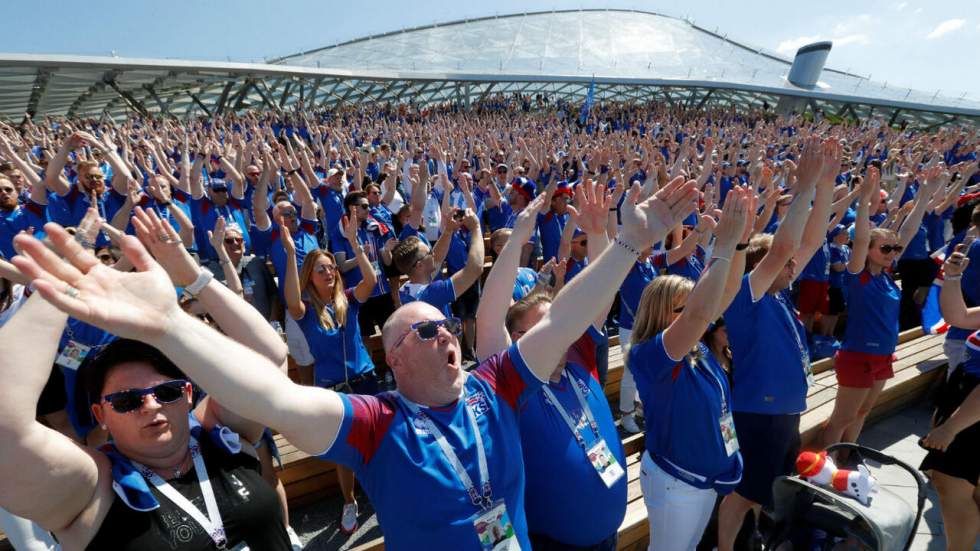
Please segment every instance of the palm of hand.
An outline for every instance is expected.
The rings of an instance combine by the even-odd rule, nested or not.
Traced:
[[[163,271],[158,269],[142,272],[125,273],[98,265],[74,285],[79,291],[78,299],[85,304],[86,311],[80,312],[79,318],[122,337],[140,339],[161,335],[166,332],[168,320],[179,308],[173,286]]]

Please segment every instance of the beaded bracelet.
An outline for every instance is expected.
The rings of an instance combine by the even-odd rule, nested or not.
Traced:
[[[635,248],[631,245],[625,242],[618,236],[613,241],[618,245],[626,250],[638,258],[640,255],[640,251]]]

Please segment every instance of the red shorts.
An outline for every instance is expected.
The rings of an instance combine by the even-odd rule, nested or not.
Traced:
[[[798,300],[798,309],[801,314],[812,314],[818,312],[824,315],[829,315],[829,281],[801,280],[800,285],[800,292]]]
[[[893,363],[896,359],[894,355],[882,355],[859,352],[838,350],[833,361],[837,380],[840,386],[855,388],[871,388],[875,381],[890,379],[894,376]]]

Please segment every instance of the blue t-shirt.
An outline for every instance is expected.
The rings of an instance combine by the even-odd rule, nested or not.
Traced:
[[[724,314],[724,320],[728,331],[730,347],[733,354],[733,411],[774,415],[795,414],[805,411],[807,390],[806,371],[808,356],[805,330],[783,290],[775,294],[764,293],[762,297],[753,297],[750,282],[750,274],[746,274],[735,298]]]
[[[821,247],[817,249],[813,256],[801,272],[800,277],[801,280],[824,282],[829,281],[830,275],[830,251],[826,239]]]
[[[395,393],[383,393],[376,396],[340,394],[344,407],[344,417],[336,440],[320,457],[352,469],[375,509],[385,537],[385,546],[392,551],[420,549],[452,549],[462,551],[478,551],[482,549],[473,524],[480,511],[471,502],[459,477],[427,428]],[[480,484],[475,437],[465,409],[471,407],[482,436],[494,501],[502,498],[522,549],[530,549],[524,503],[525,476],[519,433],[518,405],[544,384],[528,369],[515,343],[507,350],[484,361],[465,379],[464,398],[440,407],[419,407],[441,431],[476,485]],[[424,501],[424,506],[407,506],[406,498]]]
[[[927,259],[929,255],[928,233],[924,222],[919,227],[900,258],[903,260],[918,260]]]
[[[512,218],[513,212],[509,204],[505,202],[501,202],[499,206],[487,208],[486,213],[489,229],[491,233],[499,229],[512,226],[508,226],[508,221]]]
[[[323,215],[326,225],[325,231],[332,239],[335,232],[341,231],[340,226],[341,219],[346,213],[343,205],[344,193],[337,191],[326,185],[320,185],[312,190],[315,199],[318,199],[322,206],[323,210]]]
[[[834,271],[831,267],[829,278],[830,287],[842,289],[844,285],[844,274],[846,271],[846,266],[849,261],[851,254],[850,247],[846,245],[830,244],[830,265],[838,263],[844,264],[844,270],[840,271]]]
[[[90,413],[90,400],[83,386],[79,386],[79,370],[88,364],[107,345],[114,341],[117,337],[97,327],[74,318],[69,317],[59,342],[58,355],[55,359],[55,365],[61,368],[64,378],[64,387],[67,398],[65,409],[68,415],[70,423],[77,434],[84,437],[97,423]],[[72,357],[79,362],[63,361],[63,355],[70,343],[74,343],[77,353]],[[88,347],[83,356],[82,348],[76,345]]]
[[[698,244],[694,253],[687,257],[681,258],[677,263],[665,265],[665,269],[668,275],[675,275],[688,278],[696,282],[699,280],[704,270],[704,264],[705,250]],[[666,252],[653,257],[665,263],[667,257]]]
[[[72,184],[69,193],[64,196],[60,196],[56,194],[49,194],[49,203],[47,211],[49,219],[65,227],[78,225],[82,220],[91,204],[89,196],[80,191],[77,184]],[[110,207],[112,192],[107,190],[98,198],[96,207],[101,217],[110,222],[112,218],[118,208],[117,204],[114,209]],[[110,242],[105,232],[99,232],[96,241],[96,247],[108,246]]]
[[[532,393],[520,406],[520,428],[526,477],[525,504],[529,532],[541,534],[566,544],[585,547],[597,544],[616,533],[625,515],[627,499],[627,476],[623,477],[608,489],[588,459],[585,451],[603,438],[616,459],[625,470],[625,454],[607,401],[595,374],[596,346],[606,338],[591,326],[587,333],[569,349],[564,374],[559,382],[548,382],[547,386],[573,420],[579,422],[579,433],[585,442],[585,450],[578,442],[561,415],[543,391]],[[592,431],[571,384],[577,384],[600,430],[598,435]]]
[[[252,225],[251,232],[252,239],[255,246],[257,256],[265,255],[269,257],[273,265],[276,274],[280,281],[286,276],[286,253],[281,242],[278,225],[273,225],[263,231]],[[318,222],[310,220],[300,219],[297,231],[292,234],[296,252],[298,273],[301,272],[306,255],[311,251],[320,248],[316,238],[316,233]],[[278,285],[280,298],[284,299],[284,285]]]
[[[8,260],[17,254],[12,243],[14,236],[23,231],[32,231],[34,236],[41,240],[45,235],[43,227],[46,222],[46,207],[28,199],[26,203],[7,212],[0,211],[0,256]]]
[[[844,276],[844,290],[848,306],[848,316],[844,339],[841,346],[841,350],[880,355],[889,355],[893,353],[897,345],[899,329],[899,313],[901,292],[889,274],[883,271],[877,275],[872,275],[866,268],[855,275],[846,270]]]
[[[327,329],[320,323],[318,314],[312,304],[307,301],[304,318],[296,321],[305,337],[315,361],[314,367],[315,385],[322,387],[331,387],[345,381],[345,373],[348,380],[373,370],[374,366],[363,343],[358,322],[359,310],[361,306],[350,288],[346,292],[348,306],[344,326],[339,328],[332,305],[326,306],[330,316],[334,319],[334,329]]]
[[[644,261],[637,261],[624,280],[620,287],[620,309],[619,322],[621,328],[631,330],[634,322],[635,313],[639,306],[640,299],[645,288],[657,275],[657,271],[650,257]]]
[[[964,372],[980,378],[980,330],[968,336],[966,340],[966,360],[962,365]]]
[[[566,271],[564,279],[564,283],[568,283],[577,275],[583,271],[590,261],[587,256],[580,261],[570,257],[566,261]]]
[[[637,384],[637,389],[647,412],[645,447],[652,460],[669,473],[695,487],[705,489],[711,488],[723,495],[731,492],[741,479],[742,460],[739,452],[727,453],[720,420],[731,412],[733,398],[727,375],[704,344],[698,342],[698,359],[689,354],[680,359],[671,358],[665,349],[662,332],[653,337],[630,347],[628,364]]]
[[[252,250],[249,229],[248,217],[237,199],[230,197],[225,205],[218,206],[206,196],[199,199],[192,199],[190,204],[196,243],[201,259],[217,260],[217,255],[208,238],[208,232],[214,230],[218,217],[225,218],[226,225],[235,224],[240,228],[243,234],[244,244],[244,250],[247,252]]]
[[[358,240],[362,247],[375,272],[377,280],[371,295],[373,297],[388,293],[390,288],[381,257],[381,251],[387,241],[393,238],[393,234],[383,225],[372,219],[369,219],[357,229]],[[350,243],[338,232],[334,232],[333,236],[330,241],[331,250],[335,254],[343,252],[348,260],[353,259],[355,255]],[[363,278],[359,267],[356,266],[349,271],[342,274],[346,287],[355,287]]]
[[[966,255],[970,261],[962,276],[961,285],[964,301],[968,307],[974,307],[980,305],[980,240],[975,240],[967,250]],[[951,326],[946,336],[947,340],[964,340],[975,330],[966,328],[962,328]]]
[[[435,280],[428,284],[419,284],[407,282],[398,290],[402,305],[415,301],[420,301],[425,302],[439,309],[447,318],[452,316],[450,307],[457,297],[451,279]]]
[[[538,214],[537,219],[537,228],[539,232],[541,241],[543,260],[545,262],[552,258],[557,257],[561,239],[562,233],[568,220],[569,214],[560,215],[551,210],[543,214]]]

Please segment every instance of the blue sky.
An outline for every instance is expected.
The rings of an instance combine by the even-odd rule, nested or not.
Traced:
[[[436,0],[417,2],[382,0],[346,2],[299,0],[264,2],[257,0],[190,0],[113,2],[101,0],[83,2],[6,0],[3,11],[8,23],[0,37],[0,52],[108,55],[113,52],[122,57],[152,57],[244,61],[260,61],[371,34],[469,17],[539,10],[614,7],[641,9],[678,17],[692,17],[697,25],[717,30],[735,39],[792,56],[798,46],[819,39],[831,39],[835,43],[827,65],[861,74],[897,87],[909,87],[926,91],[942,90],[943,96],[980,98],[980,0],[832,0],[821,2],[783,1],[666,0],[655,2],[625,0],[621,3],[586,1],[572,2],[513,0],[490,2]]]

